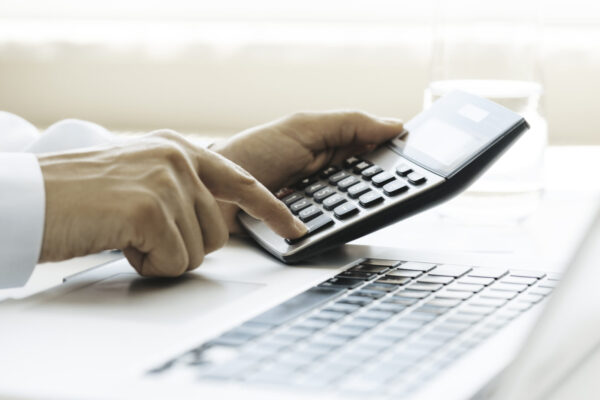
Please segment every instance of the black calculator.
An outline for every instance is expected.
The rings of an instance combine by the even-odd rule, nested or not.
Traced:
[[[307,226],[309,232],[299,239],[283,239],[263,223],[243,212],[238,215],[239,220],[253,238],[272,255],[287,263],[294,263],[362,236],[436,205],[457,194],[468,186],[530,126],[521,116],[491,101],[464,92],[454,91],[440,98],[427,109],[405,124],[406,131],[370,153],[346,159],[342,165],[331,165],[295,184],[281,199]]]

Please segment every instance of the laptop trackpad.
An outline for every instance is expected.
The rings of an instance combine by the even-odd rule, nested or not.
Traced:
[[[263,284],[207,279],[198,274],[186,274],[176,279],[159,279],[143,278],[135,273],[118,273],[105,279],[52,299],[40,305],[37,309],[51,307],[52,311],[66,310],[72,315],[80,312],[88,316],[124,319],[129,321],[155,323],[182,322],[215,310],[219,307],[238,300],[244,296],[264,286]]]

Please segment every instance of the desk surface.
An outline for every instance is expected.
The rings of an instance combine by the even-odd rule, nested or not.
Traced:
[[[467,223],[442,217],[438,209],[433,209],[362,238],[352,243],[396,247],[414,250],[434,248],[443,252],[468,252],[492,254],[512,254],[517,261],[530,267],[542,266],[553,270],[559,270],[566,265],[576,248],[590,221],[590,216],[600,204],[600,179],[588,179],[593,171],[600,171],[600,146],[574,146],[570,147],[548,147],[545,170],[546,192],[539,209],[529,218],[521,223],[502,225]],[[0,290],[0,299],[8,297],[22,297],[60,283],[62,278],[120,257],[118,253],[107,252],[57,263],[39,264],[25,288]]]

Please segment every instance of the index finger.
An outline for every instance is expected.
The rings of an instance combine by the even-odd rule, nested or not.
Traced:
[[[280,236],[288,238],[299,238],[308,232],[306,226],[292,214],[285,204],[277,199],[267,188],[241,167],[216,153],[206,151],[205,162],[201,163],[199,174],[201,179],[215,198],[222,201],[234,203],[253,217],[261,220]]]

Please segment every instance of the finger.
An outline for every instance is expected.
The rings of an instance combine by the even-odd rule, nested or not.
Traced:
[[[186,246],[181,233],[175,221],[169,221],[162,227],[163,233],[160,237],[143,258],[141,267],[137,270],[141,275],[151,277],[174,277],[182,275],[187,269],[189,264],[189,259]]]
[[[203,240],[204,254],[208,254],[222,247],[227,243],[229,236],[229,232],[228,227],[224,219],[220,208],[216,200],[206,187],[202,185],[201,189],[197,191],[196,195],[195,210],[195,217],[201,227],[203,234]]]
[[[404,131],[403,123],[399,120],[390,118],[378,118],[362,112],[333,112],[322,119],[323,123],[319,119],[320,133],[323,138],[322,144],[325,148],[354,146],[358,145],[379,144],[391,139]]]
[[[306,234],[306,226],[292,214],[290,210],[265,187],[247,172],[234,163],[215,153],[206,150],[200,173],[201,179],[213,195],[218,199],[236,204],[250,215],[265,222],[271,229],[282,237],[296,238]]]

